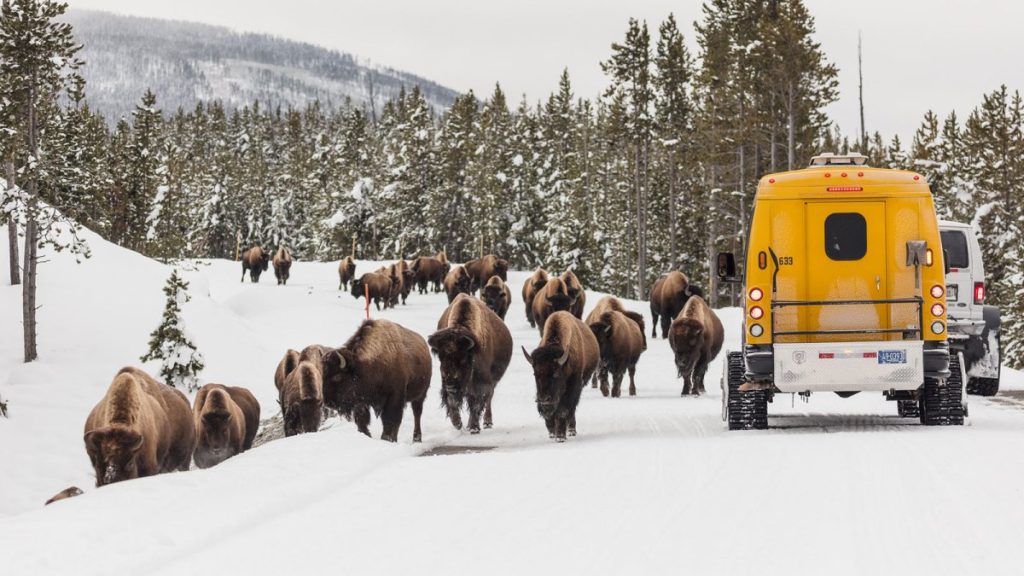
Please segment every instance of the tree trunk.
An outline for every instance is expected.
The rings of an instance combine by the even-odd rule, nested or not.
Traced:
[[[675,181],[676,179],[676,171],[675,156],[674,151],[669,154],[669,180],[668,197],[669,219],[670,251],[670,258],[669,262],[672,269],[678,269],[677,254],[677,225]]]
[[[642,301],[644,292],[644,278],[645,274],[644,267],[644,261],[643,230],[644,226],[643,219],[643,204],[641,186],[641,161],[640,144],[638,140],[634,147],[634,183],[636,204],[637,224],[637,277],[636,298]]]
[[[21,284],[18,247],[17,224],[13,217],[9,217],[7,224],[8,229],[9,251],[10,282],[12,286]],[[5,167],[7,186],[8,190],[15,189],[15,173],[13,160],[9,158],[5,162]]]
[[[794,98],[793,93],[795,89],[791,80],[789,84],[787,112],[788,118],[788,170],[793,170],[795,166],[795,119]]]
[[[25,278],[23,286],[23,321],[25,362],[31,362],[37,358],[36,305],[36,274],[38,239],[37,217],[38,205],[38,188],[37,175],[34,171],[29,173],[26,191],[28,195],[26,215],[24,260],[23,267]],[[28,146],[32,159],[38,159],[39,153],[37,137],[38,131],[34,105],[35,89],[30,87],[27,128]]]

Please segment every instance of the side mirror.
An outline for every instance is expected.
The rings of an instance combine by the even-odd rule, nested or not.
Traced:
[[[734,254],[730,252],[721,252],[717,254],[717,275],[720,281],[728,283],[737,283],[741,281],[737,276],[737,268]]]
[[[950,262],[947,249],[943,249],[944,270],[944,274],[948,275],[951,269]]]

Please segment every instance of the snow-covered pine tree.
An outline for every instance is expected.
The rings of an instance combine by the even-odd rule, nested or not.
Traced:
[[[479,256],[480,236],[473,228],[473,211],[479,208],[474,204],[479,198],[474,191],[467,190],[467,169],[478,148],[479,101],[471,90],[466,94],[458,96],[442,122],[437,137],[437,183],[428,195],[427,208],[428,220],[437,231],[438,246],[429,246],[430,252],[445,248],[449,257],[455,261],[465,261]]]
[[[181,306],[190,300],[188,293],[188,283],[180,278],[174,269],[163,290],[167,298],[161,322],[151,335],[148,352],[139,359],[144,362],[155,360],[161,360],[160,374],[165,383],[194,392],[199,386],[198,376],[204,367],[203,357],[189,337],[181,312]]]

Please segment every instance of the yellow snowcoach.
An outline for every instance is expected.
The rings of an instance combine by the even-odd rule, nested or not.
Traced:
[[[939,227],[929,187],[923,177],[912,172],[867,167],[865,156],[824,154],[813,159],[810,168],[768,175],[759,181],[749,232],[744,270],[745,308],[743,350],[729,352],[722,379],[723,417],[730,429],[767,428],[767,406],[779,392],[807,395],[825,390],[846,397],[858,392],[876,391],[899,403],[900,415],[919,417],[923,425],[962,425],[964,416],[962,376],[959,359],[950,355],[947,333],[945,269]],[[717,255],[718,276],[724,281],[740,282],[735,259],[730,252]]]

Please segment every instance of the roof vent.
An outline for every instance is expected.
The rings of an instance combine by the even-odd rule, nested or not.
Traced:
[[[858,153],[853,153],[842,155],[838,155],[834,153],[823,153],[812,158],[810,162],[810,167],[823,166],[866,166],[867,161],[867,157]]]

